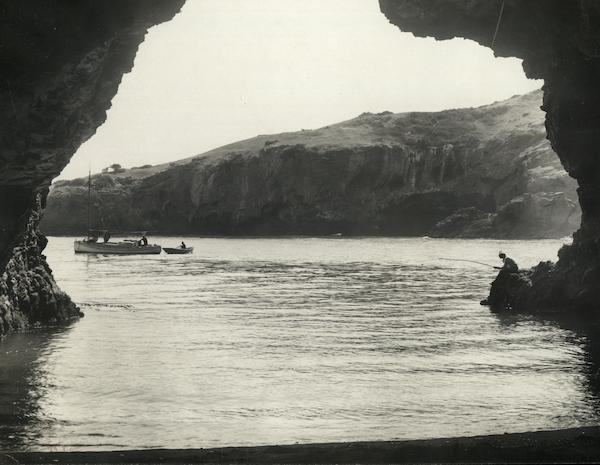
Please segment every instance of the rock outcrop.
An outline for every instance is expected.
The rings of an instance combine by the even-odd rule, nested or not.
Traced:
[[[545,79],[543,108],[546,112],[546,127],[549,140],[569,175],[577,180],[579,201],[582,209],[581,227],[574,235],[573,245],[561,249],[557,264],[541,264],[511,286],[509,291],[514,297],[514,308],[545,310],[550,309],[578,309],[597,310],[600,306],[600,177],[600,158],[597,153],[600,142],[600,90],[597,84],[600,77],[600,3],[593,0],[570,2],[559,0],[530,1],[510,0],[489,1],[485,0],[380,0],[381,9],[392,23],[419,36],[430,36],[440,39],[462,37],[475,40],[484,46],[491,47],[497,55],[523,58],[523,67],[528,76]]]
[[[0,4],[2,27],[0,33],[0,62],[2,66],[0,120],[0,262],[0,273],[4,271],[10,260],[16,257],[12,254],[26,239],[25,235],[37,207],[38,197],[59,173],[82,142],[89,138],[104,121],[112,98],[117,91],[122,75],[131,69],[136,52],[149,27],[172,17],[182,6],[184,0],[120,0],[63,2],[59,0],[18,2],[3,0]],[[45,280],[50,276],[47,269],[40,277]]]
[[[38,229],[41,212],[41,195],[37,195],[35,208],[27,223],[25,232],[21,240],[13,249],[11,258],[6,266],[4,273],[0,277],[0,334],[29,327],[38,324],[62,323],[83,315],[78,308],[65,293],[60,290],[53,279],[52,272],[42,253],[47,243],[47,239],[39,233]]]
[[[459,238],[501,238],[505,239],[558,238],[568,236],[579,226],[580,216],[580,211],[574,196],[565,195],[565,192],[528,192],[516,196],[506,203],[502,205],[493,213],[485,212],[473,207],[460,209],[435,225],[428,235],[434,237]],[[564,182],[568,185],[573,183]]]
[[[430,113],[366,113],[354,119],[319,129],[258,137],[232,144],[192,158],[169,164],[94,175],[92,182],[94,227],[116,230],[145,229],[160,233],[195,234],[335,234],[437,235],[471,237],[563,237],[577,229],[579,219],[574,182],[567,176],[545,138],[542,113],[539,108],[541,91],[482,107]],[[58,182],[52,187],[42,226],[47,234],[82,234],[87,227],[87,179]],[[461,209],[473,210],[488,219],[485,228],[475,227],[480,223],[458,225],[447,218]]]

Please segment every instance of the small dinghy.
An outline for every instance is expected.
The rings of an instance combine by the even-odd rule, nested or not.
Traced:
[[[171,248],[163,247],[162,250],[163,250],[168,254],[190,254],[194,251],[194,247],[189,247],[181,248],[183,247]]]

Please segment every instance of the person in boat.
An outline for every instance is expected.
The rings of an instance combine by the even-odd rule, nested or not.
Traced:
[[[141,244],[140,245],[146,246],[148,245],[148,241],[145,235],[142,235],[141,242],[140,240]]]
[[[103,239],[104,243],[107,243],[111,237],[111,236],[108,230],[104,232]]]
[[[180,247],[181,249],[185,249],[187,248],[185,243],[182,241]]]

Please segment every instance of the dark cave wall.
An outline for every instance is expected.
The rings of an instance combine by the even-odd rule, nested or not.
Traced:
[[[117,90],[123,74],[131,70],[137,50],[149,27],[172,18],[183,5],[184,0],[22,0],[0,0],[0,64],[2,71],[0,82],[0,161],[0,272],[4,271],[16,247],[23,243],[31,216],[36,214],[38,198],[60,172],[80,145],[91,136],[106,119],[106,112]]]
[[[522,58],[525,73],[531,78],[547,79],[554,74],[564,72],[570,64],[591,59],[598,54],[598,26],[600,19],[600,4],[594,0],[379,0],[381,10],[389,20],[403,31],[412,33],[418,37],[432,37],[442,41],[458,37],[474,40],[481,45],[493,49],[495,56]],[[494,37],[499,18],[498,34]]]
[[[475,40],[482,45],[492,48],[497,56],[515,56],[523,59],[523,67],[528,77],[545,79],[543,108],[546,112],[546,126],[548,138],[566,170],[578,183],[578,193],[582,211],[581,227],[574,235],[573,245],[560,250],[558,264],[542,264],[520,278],[510,289],[516,307],[542,310],[553,307],[597,310],[600,304],[600,159],[597,152],[600,145],[600,3],[593,0],[568,1],[562,0],[380,0],[381,10],[393,24],[418,36],[430,36],[440,39],[462,37]],[[494,42],[494,33],[500,17],[498,32]]]
[[[20,1],[2,0],[0,4],[0,64],[2,71],[0,82],[0,97],[4,105],[0,106],[0,193],[0,213],[2,220],[2,234],[0,238],[0,269],[8,260],[14,240],[23,229],[22,217],[28,215],[37,192],[49,186],[52,179],[57,176],[81,143],[88,139],[105,120],[111,100],[116,93],[123,74],[131,70],[137,49],[150,26],[171,18],[183,4],[183,0],[105,0],[101,2],[90,0],[32,0]]]

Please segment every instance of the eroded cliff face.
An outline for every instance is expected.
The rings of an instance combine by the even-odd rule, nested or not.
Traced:
[[[396,26],[420,36],[430,36],[440,39],[462,37],[475,40],[484,46],[491,47],[497,55],[521,57],[524,61],[523,66],[528,76],[545,79],[543,108],[546,112],[546,127],[549,140],[569,175],[577,180],[579,199],[582,211],[582,226],[574,236],[573,245],[562,249],[557,264],[541,264],[533,271],[522,275],[510,288],[514,307],[544,309],[555,307],[563,309],[598,309],[600,304],[600,158],[597,153],[600,146],[600,58],[600,3],[593,0],[568,1],[558,0],[495,0],[380,0],[381,10]]]
[[[0,107],[0,231],[0,272],[4,272],[17,247],[21,247],[36,209],[38,197],[67,163],[80,144],[90,137],[106,118],[106,112],[121,80],[122,75],[130,70],[138,47],[150,26],[170,19],[182,6],[184,0],[119,0],[66,2],[59,0],[34,0],[19,2],[0,0],[0,64],[3,68],[0,83],[0,97],[3,103]],[[42,278],[51,276],[48,269]]]
[[[579,219],[574,183],[564,172],[545,138],[542,113],[539,109],[540,90],[533,93],[482,107],[430,113],[366,113],[352,120],[314,130],[265,136],[235,143],[192,158],[166,165],[134,169],[112,174],[95,175],[92,179],[93,218],[95,227],[116,230],[145,229],[161,233],[188,234],[298,234],[317,235],[336,234],[436,235],[470,237],[561,237],[575,231]],[[87,226],[87,179],[59,182],[52,187],[42,227],[47,234],[82,234]],[[450,218],[463,209],[471,209],[486,220],[457,226]]]

